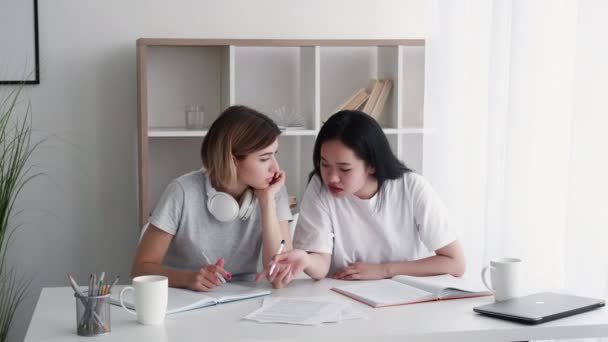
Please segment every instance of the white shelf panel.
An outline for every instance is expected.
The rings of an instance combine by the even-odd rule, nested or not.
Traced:
[[[151,127],[148,132],[148,137],[201,137],[206,136],[207,130],[190,130],[183,127]]]
[[[383,131],[386,135],[408,134],[423,134],[428,131],[421,127],[408,127],[404,128],[384,128]]]
[[[319,131],[307,129],[285,129],[287,130],[282,130],[282,135],[289,136],[316,136],[318,132]]]
[[[149,137],[201,137],[206,136],[207,130],[191,130],[181,127],[157,127],[149,129],[148,134]],[[388,135],[409,134],[423,134],[429,131],[420,127],[408,127],[406,128],[384,128],[383,132]],[[318,134],[318,130],[305,129],[290,129],[286,130],[282,130],[282,136],[315,136]]]
[[[148,134],[149,137],[201,137],[206,136],[207,130],[190,130],[183,127],[154,127],[149,129]],[[308,129],[288,129],[286,130],[282,130],[282,135],[289,136],[315,136],[319,131]]]

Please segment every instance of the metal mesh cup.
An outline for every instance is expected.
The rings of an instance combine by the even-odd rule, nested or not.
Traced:
[[[110,303],[108,301],[110,294],[99,296],[84,297],[77,294],[75,294],[76,304],[76,314],[77,334],[81,336],[95,336],[107,334],[111,331]]]

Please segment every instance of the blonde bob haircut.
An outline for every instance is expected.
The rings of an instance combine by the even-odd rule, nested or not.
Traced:
[[[251,108],[239,104],[228,108],[214,121],[202,143],[201,150],[202,163],[215,185],[226,188],[237,182],[237,168],[235,159],[242,160],[246,158],[248,154],[258,151],[272,144],[281,133],[275,122],[265,115]]]

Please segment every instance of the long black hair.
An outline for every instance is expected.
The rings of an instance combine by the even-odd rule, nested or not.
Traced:
[[[343,110],[331,116],[322,126],[315,142],[313,153],[313,160],[314,170],[310,173],[309,181],[316,174],[323,183],[320,170],[321,150],[323,143],[333,140],[338,140],[353,151],[356,156],[375,170],[373,174],[378,183],[378,208],[382,207],[384,184],[386,180],[398,179],[408,172],[413,172],[395,156],[382,129],[375,119],[363,112],[351,110]]]

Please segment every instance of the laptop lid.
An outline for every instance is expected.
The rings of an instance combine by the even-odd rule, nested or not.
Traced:
[[[475,307],[474,311],[480,313],[496,317],[528,324],[536,324],[588,311],[605,305],[605,301],[601,299],[590,298],[549,292],[543,292],[513,299],[506,301]]]

